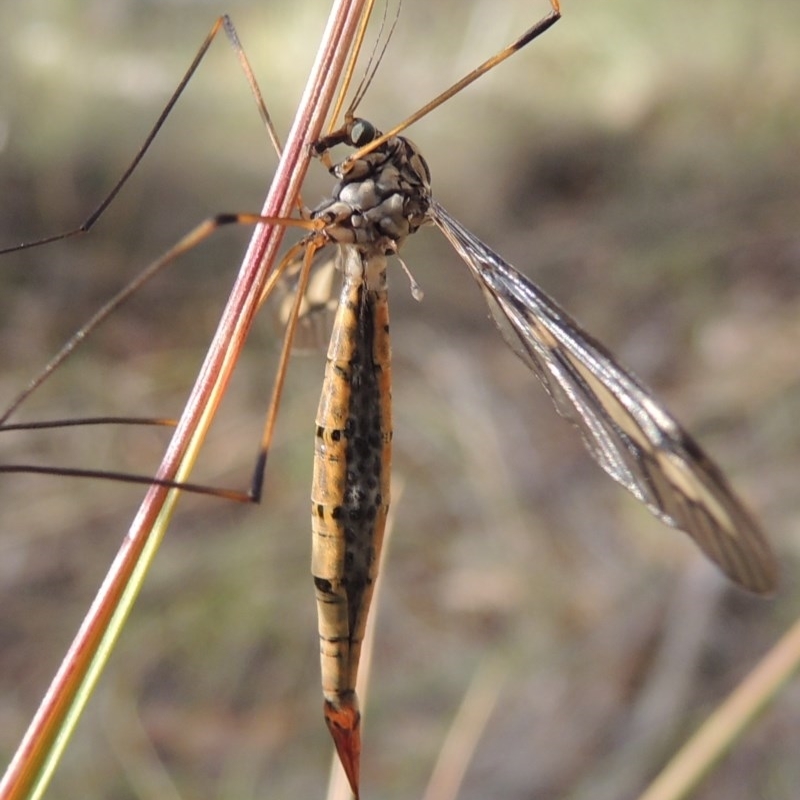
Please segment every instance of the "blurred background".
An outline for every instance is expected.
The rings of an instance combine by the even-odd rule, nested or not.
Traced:
[[[435,196],[461,221],[549,292],[651,386],[717,460],[768,531],[781,563],[782,588],[769,602],[729,588],[682,534],[667,529],[600,472],[537,383],[499,338],[463,265],[434,229],[420,232],[402,254],[426,295],[416,303],[400,270],[392,270],[395,430],[395,527],[384,575],[362,768],[364,797],[419,797],[461,701],[476,676],[490,675],[499,692],[459,798],[633,798],[793,621],[798,609],[800,343],[800,7],[794,0],[666,2],[564,0],[564,19],[543,37],[409,131],[431,165]],[[324,363],[322,350],[292,361],[261,508],[185,496],[132,617],[51,787],[50,798],[322,797],[331,744],[321,714],[308,513],[314,418]],[[327,3],[278,0],[269,3],[112,0],[60,3],[0,4],[0,248],[57,232],[82,222],[124,170],[219,12],[231,12],[280,131],[286,132],[325,22]],[[90,235],[0,260],[0,400],[6,405],[97,306],[198,222],[213,212],[259,210],[276,162],[235,59],[224,40],[217,42],[140,168]],[[143,490],[109,483],[3,474],[0,495],[0,751],[8,760],[121,542]],[[178,415],[221,311],[250,231],[223,231],[183,259],[105,324],[18,414],[20,420],[111,414]],[[359,111],[386,130],[547,13],[547,2],[404,2],[389,48]],[[214,485],[247,486],[277,358],[279,332],[268,312],[257,322],[194,478]],[[800,775],[800,688],[791,684],[696,795],[701,798],[794,798]],[[152,473],[168,436],[164,431],[92,429],[1,435],[0,460]],[[304,200],[314,206],[330,189],[326,171],[313,165]]]

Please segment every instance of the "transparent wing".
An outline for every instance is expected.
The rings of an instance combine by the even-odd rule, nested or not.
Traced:
[[[300,306],[295,335],[292,344],[293,352],[300,353],[326,350],[338,301],[334,289],[335,275],[339,271],[340,247],[324,247],[315,254],[313,270]],[[303,254],[286,266],[270,296],[276,333],[282,334],[290,315],[296,297],[297,283],[303,260]]]
[[[484,293],[494,321],[509,345],[543,383],[559,412],[580,429],[587,449],[604,470],[645,504],[661,520],[688,533],[702,550],[734,581],[752,592],[767,594],[775,589],[778,571],[770,547],[754,520],[734,495],[721,471],[638,379],[620,366],[604,346],[585,333],[565,311],[434,202],[430,210],[431,218],[462,257]]]

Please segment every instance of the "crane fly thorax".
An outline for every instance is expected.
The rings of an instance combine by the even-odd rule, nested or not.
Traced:
[[[338,166],[331,171],[339,178],[333,189],[332,197],[315,208],[311,217],[326,221],[326,231],[333,241],[343,244],[354,244],[366,256],[396,253],[407,237],[429,221],[428,212],[430,201],[430,175],[426,162],[412,141],[396,135],[371,152],[352,162],[344,175]],[[365,143],[348,141],[353,146]],[[375,138],[381,134],[373,129]]]

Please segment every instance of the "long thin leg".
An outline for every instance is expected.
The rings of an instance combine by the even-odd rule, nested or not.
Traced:
[[[242,214],[219,214],[202,222],[186,235],[168,251],[149,265],[133,280],[102,306],[80,329],[76,331],[42,370],[23,391],[18,394],[0,416],[0,426],[4,423],[47,378],[52,374],[86,337],[146,283],[176,259],[193,248],[224,225],[241,224],[253,225],[261,223],[298,227],[308,230],[318,228],[317,224],[304,220],[267,217],[254,214],[240,213]]]
[[[256,503],[260,500],[269,450],[282,394],[300,309],[308,282],[315,252],[322,243],[309,242],[305,247],[302,267],[291,312],[287,321],[282,348],[271,399],[265,421],[258,458],[251,485],[250,496]],[[287,263],[293,255],[291,250],[282,263]]]
[[[224,30],[236,54],[252,92],[261,117],[276,152],[280,155],[281,145],[254,74],[229,15],[223,15],[216,20],[194,57],[190,65],[133,158],[115,185],[84,222],[75,228],[39,239],[0,249],[0,255],[41,246],[87,233],[109,207],[144,157],[220,30]]]
[[[390,130],[363,147],[350,154],[338,167],[342,174],[347,173],[354,163],[379,147],[393,137],[397,135],[441,105],[473,82],[516,53],[551,27],[561,18],[560,0],[550,0],[552,11],[532,26],[513,42],[485,61],[461,79],[427,103],[410,116]]]
[[[316,248],[311,243],[304,240],[291,249],[273,272],[262,296],[262,303],[287,266],[292,262],[300,250],[305,250],[303,267],[299,280],[292,312],[287,322],[282,353],[259,455],[248,492],[201,485],[121,472],[24,464],[0,464],[0,473],[58,475],[65,477],[90,478],[145,485],[152,484],[243,502],[260,502],[268,447],[271,440],[299,312]],[[221,226],[228,224],[278,223],[303,228],[314,227],[314,223],[305,220],[273,218],[246,214],[229,214],[211,218],[198,226],[162,257],[147,267],[140,275],[100,309],[82,328],[73,335],[46,367],[13,402],[0,418],[0,432],[86,425],[117,424],[156,425],[174,427],[176,421],[157,418],[104,417],[38,422],[7,425],[3,423],[55,370],[86,337],[89,333],[157,273],[181,255],[209,236]]]

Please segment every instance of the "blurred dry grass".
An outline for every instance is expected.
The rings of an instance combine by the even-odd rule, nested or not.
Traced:
[[[364,795],[389,798],[419,795],[463,692],[488,653],[504,661],[509,675],[461,797],[620,799],[634,794],[795,617],[798,532],[800,277],[800,53],[800,7],[792,0],[647,3],[565,1],[564,20],[544,38],[411,131],[431,165],[438,200],[543,286],[659,392],[723,465],[769,530],[784,567],[781,593],[769,604],[726,589],[681,536],[663,528],[599,473],[528,373],[497,337],[463,268],[434,232],[421,233],[403,254],[427,294],[418,306],[399,272],[394,279],[396,471],[407,484],[386,574],[364,756]],[[262,509],[186,498],[107,674],[52,786],[51,797],[320,797],[330,744],[320,714],[313,600],[308,573],[308,505],[313,419],[324,360],[321,353],[293,363]],[[3,245],[53,232],[79,221],[121,172],[220,9],[210,3],[118,1],[0,6],[0,241]],[[0,397],[9,399],[101,300],[209,212],[258,209],[274,163],[234,59],[220,41],[134,179],[90,238],[6,258],[0,266]],[[10,755],[115,551],[141,493],[129,487],[3,476],[0,542],[0,753]],[[188,257],[103,328],[31,404],[26,417],[179,412],[249,232],[227,232]],[[405,0],[395,37],[361,112],[385,127],[404,116],[544,13],[547,4]],[[279,126],[286,127],[326,15],[325,4],[285,2],[229,5]],[[740,800],[795,797],[800,698],[791,686],[697,796]],[[275,358],[275,331],[264,315],[207,446],[198,481],[246,485]],[[148,471],[156,464],[163,435],[140,430],[3,437],[1,458]],[[326,193],[327,179],[321,169],[304,196],[310,204]]]

